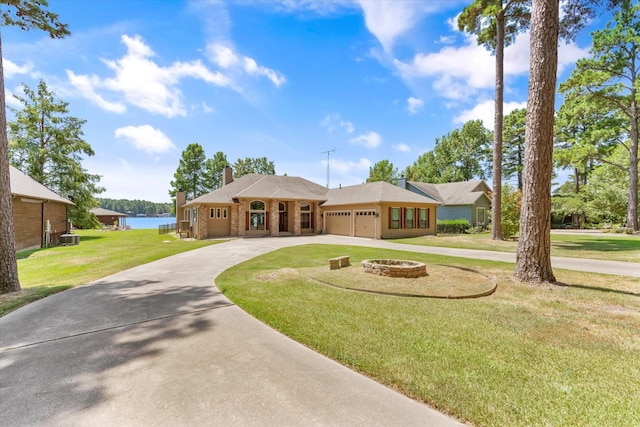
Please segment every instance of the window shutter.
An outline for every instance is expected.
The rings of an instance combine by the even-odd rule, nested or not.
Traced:
[[[269,230],[269,212],[267,211],[265,211],[265,230]]]
[[[246,220],[245,229],[248,230],[250,229],[250,213],[248,212],[246,212]]]
[[[430,228],[430,208],[427,208],[427,228]]]
[[[388,229],[392,229],[392,209],[390,206],[388,209]]]
[[[310,228],[313,229],[314,229],[314,214],[312,211],[310,214]]]

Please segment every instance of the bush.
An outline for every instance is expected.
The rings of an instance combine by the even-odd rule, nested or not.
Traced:
[[[461,219],[449,220],[437,220],[437,234],[464,234],[469,232],[471,225],[467,219]]]
[[[519,232],[519,223],[521,204],[521,192],[508,185],[504,185],[502,189],[502,223],[501,221],[503,238],[508,239],[514,238]]]

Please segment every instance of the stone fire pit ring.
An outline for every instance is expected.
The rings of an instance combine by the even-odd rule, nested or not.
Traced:
[[[362,261],[364,272],[388,277],[407,278],[414,278],[427,276],[426,265],[420,262],[407,260],[383,259],[373,259]]]

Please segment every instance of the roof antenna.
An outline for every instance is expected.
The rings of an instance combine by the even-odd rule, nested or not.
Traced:
[[[329,157],[331,152],[335,152],[336,151],[335,147],[334,149],[322,152],[323,154],[326,153],[327,155],[327,181],[326,188],[329,188],[330,182],[330,176]]]

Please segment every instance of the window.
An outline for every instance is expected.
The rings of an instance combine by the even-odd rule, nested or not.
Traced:
[[[419,211],[419,228],[429,228],[429,210],[424,208],[420,208]]]
[[[222,211],[222,217],[223,219],[227,219],[228,215],[228,211],[227,208],[223,208]]]
[[[194,208],[193,211],[193,223],[196,223],[197,221],[197,208]]]
[[[306,229],[312,228],[311,227],[311,218],[310,207],[309,203],[303,202],[301,202],[300,207],[301,212],[300,216],[301,224],[301,228]]]
[[[400,208],[389,208],[391,209],[390,216],[390,228],[393,229],[399,229],[400,227]]]
[[[210,213],[209,218],[212,219],[227,219],[228,211],[227,213],[227,208],[210,208]]]
[[[483,207],[480,207],[476,208],[476,225],[484,225],[486,221],[485,216],[485,208]]]
[[[414,208],[406,208],[405,211],[405,228],[409,229],[413,229],[414,227],[414,215],[415,211]]]
[[[214,219],[215,217],[215,208],[210,208],[210,213],[209,217],[210,219]]]
[[[265,203],[261,201],[252,201],[250,204],[250,211],[247,213],[248,217],[248,221],[247,230],[266,230],[266,224]]]

